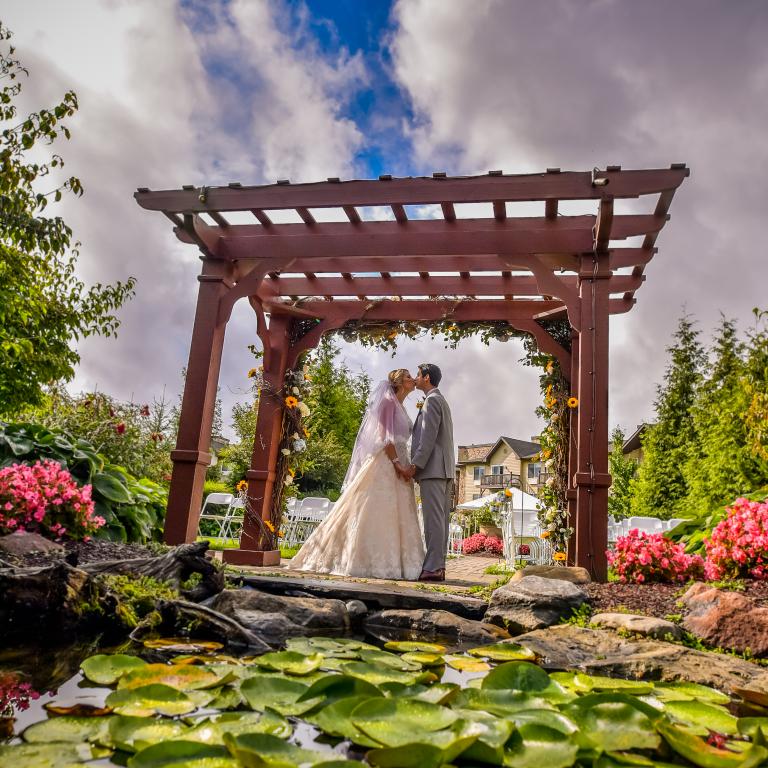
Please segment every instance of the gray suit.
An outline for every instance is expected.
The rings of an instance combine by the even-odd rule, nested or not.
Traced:
[[[448,403],[438,389],[434,388],[426,395],[423,406],[417,417],[412,433],[411,461],[416,467],[415,478],[420,487],[426,544],[426,554],[423,569],[427,571],[435,571],[445,567],[449,523],[452,507],[455,466],[452,417]]]

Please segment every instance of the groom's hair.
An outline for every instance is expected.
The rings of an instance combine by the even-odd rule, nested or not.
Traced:
[[[430,382],[433,386],[438,387],[442,378],[442,374],[440,369],[437,365],[429,363],[419,364],[418,368],[422,375],[423,376],[429,376]]]

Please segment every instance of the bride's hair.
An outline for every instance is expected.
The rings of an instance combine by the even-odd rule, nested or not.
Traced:
[[[405,375],[409,373],[408,369],[401,368],[390,371],[388,375],[388,379],[392,387],[396,391],[402,386]]]

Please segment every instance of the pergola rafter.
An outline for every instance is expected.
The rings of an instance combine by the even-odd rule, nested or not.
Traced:
[[[580,403],[570,439],[569,503],[576,530],[569,558],[604,578],[608,476],[607,399],[608,325],[610,315],[629,311],[645,279],[644,269],[656,253],[655,241],[667,220],[672,197],[689,172],[682,164],[667,169],[622,171],[617,165],[603,171],[508,175],[493,170],[486,176],[414,178],[294,184],[285,181],[259,187],[230,186],[162,191],[138,190],[135,196],[141,207],[162,212],[173,224],[177,238],[200,249],[203,267],[174,465],[165,538],[172,543],[192,540],[196,534],[225,325],[237,300],[247,297],[257,316],[257,332],[263,344],[265,391],[261,399],[248,494],[264,519],[274,519],[272,506],[283,400],[267,394],[281,389],[285,372],[327,332],[368,323],[506,322],[511,328],[533,335],[541,350],[556,356]],[[265,549],[259,525],[246,523],[239,549],[225,553],[231,563],[271,563],[280,555]],[[567,318],[574,332],[570,351],[545,331],[546,319]],[[656,195],[653,213],[618,213],[614,201]],[[515,216],[507,203],[542,203],[541,216]],[[569,201],[594,201],[594,214],[562,215]],[[478,203],[487,215],[462,216],[459,206]],[[623,243],[629,238],[643,238],[640,245]],[[289,210],[294,223],[283,223]]]

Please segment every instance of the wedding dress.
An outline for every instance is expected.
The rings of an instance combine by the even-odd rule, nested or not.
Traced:
[[[314,531],[291,562],[290,567],[297,570],[348,576],[414,580],[420,575],[425,554],[424,541],[419,523],[413,484],[399,478],[384,448],[389,442],[393,445],[403,467],[409,464],[408,444],[412,423],[389,383],[385,381],[376,388],[360,428],[340,497],[329,515]]]

